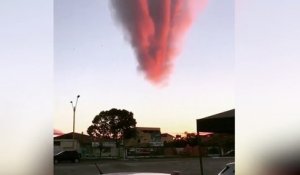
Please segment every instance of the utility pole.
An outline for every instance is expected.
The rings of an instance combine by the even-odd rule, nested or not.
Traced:
[[[70,102],[72,106],[73,112],[73,142],[75,138],[75,117],[76,109],[79,97],[81,96],[79,95],[77,95],[76,102],[74,106],[72,101]]]

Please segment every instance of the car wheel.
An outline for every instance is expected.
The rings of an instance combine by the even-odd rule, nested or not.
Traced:
[[[58,164],[58,160],[56,158],[54,161],[54,164]]]
[[[76,158],[75,160],[74,158],[74,163],[78,163],[79,161],[80,160]]]

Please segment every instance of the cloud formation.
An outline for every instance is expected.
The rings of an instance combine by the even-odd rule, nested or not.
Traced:
[[[171,71],[174,58],[180,53],[183,37],[195,18],[196,13],[206,4],[206,0],[127,0],[111,0],[113,15],[123,29],[126,38],[133,48],[136,55],[139,66],[138,68],[144,73],[147,79],[154,83],[160,83],[167,78]]]

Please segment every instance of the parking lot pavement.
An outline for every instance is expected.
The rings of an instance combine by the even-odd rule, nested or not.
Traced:
[[[169,158],[167,159],[149,159],[127,160],[106,160],[94,162],[92,161],[83,161],[79,163],[61,163],[54,166],[54,174],[57,175],[100,175],[95,165],[96,162],[103,173],[124,172],[151,172],[170,173],[174,171],[178,171],[181,172],[181,175],[200,175],[200,164],[198,158]],[[203,158],[204,175],[216,175],[224,167],[226,163],[233,162],[235,158]]]

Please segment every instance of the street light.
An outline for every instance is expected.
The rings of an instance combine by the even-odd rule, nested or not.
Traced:
[[[75,106],[74,106],[72,101],[70,102],[72,106],[73,112],[73,141],[75,138],[75,114],[78,101],[78,100],[80,96],[81,95],[77,95]]]

